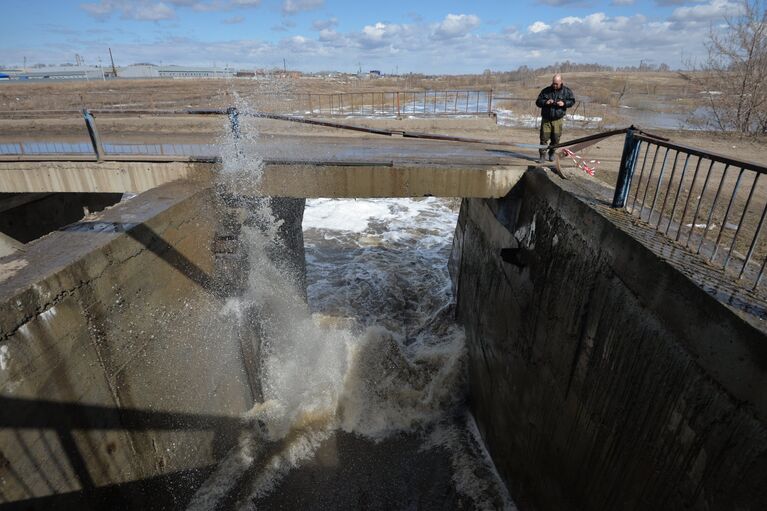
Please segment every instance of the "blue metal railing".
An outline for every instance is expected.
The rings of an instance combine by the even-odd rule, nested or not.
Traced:
[[[646,222],[667,237],[706,259],[725,275],[749,283],[754,290],[761,284],[767,262],[767,241],[761,236],[767,215],[767,180],[761,177],[767,173],[766,166],[659,139],[629,128],[626,137],[612,207],[624,208],[634,216]]]

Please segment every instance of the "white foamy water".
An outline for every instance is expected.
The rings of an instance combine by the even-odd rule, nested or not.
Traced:
[[[240,236],[248,250],[250,264],[247,289],[241,297],[228,300],[220,312],[223,321],[233,322],[252,333],[260,359],[260,381],[263,399],[247,415],[254,425],[190,501],[189,510],[215,509],[237,485],[239,489],[237,508],[254,509],[256,501],[277,488],[282,478],[311,459],[318,448],[338,429],[377,442],[397,434],[423,432],[423,449],[447,449],[453,470],[453,486],[478,509],[514,508],[482,447],[477,449],[469,419],[456,422],[455,417],[465,415],[466,355],[463,330],[452,320],[452,294],[446,265],[457,214],[457,202],[431,198],[416,200],[309,200],[304,213],[308,305],[297,279],[269,257],[281,249],[277,233],[280,224],[265,201],[254,208]],[[225,152],[219,183],[237,189],[245,180],[259,180],[264,166],[258,156],[258,136],[242,119],[243,136],[221,142]],[[479,470],[488,475],[480,482],[471,476]]]

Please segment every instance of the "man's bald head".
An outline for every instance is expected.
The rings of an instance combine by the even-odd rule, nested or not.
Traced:
[[[560,89],[563,83],[563,82],[561,74],[558,73],[553,76],[552,81],[552,86],[556,89]]]

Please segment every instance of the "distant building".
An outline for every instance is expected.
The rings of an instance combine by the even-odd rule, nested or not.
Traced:
[[[256,73],[252,71],[240,71],[236,72],[235,77],[242,78],[254,78],[256,75]]]
[[[137,64],[124,67],[118,68],[118,76],[122,78],[159,78],[159,66],[151,64]]]
[[[62,66],[52,67],[43,67],[26,70],[8,71],[9,79],[49,80],[95,80],[103,78],[102,69],[97,67],[71,66]]]
[[[164,66],[159,66],[152,64],[144,64],[142,63],[120,68],[117,73],[119,77],[124,78],[213,78],[232,77],[236,74],[234,70],[230,68],[202,67],[178,66],[174,65]]]
[[[382,74],[380,70],[370,70],[369,72],[369,76],[372,78],[377,78],[382,76]]]
[[[193,67],[177,66],[172,65],[158,67],[159,77],[180,78],[212,78],[233,77],[235,73],[233,69],[226,68]]]

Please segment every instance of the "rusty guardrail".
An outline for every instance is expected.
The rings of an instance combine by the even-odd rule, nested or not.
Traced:
[[[632,127],[627,131],[613,203],[613,207],[624,208],[633,215],[648,223],[667,237],[707,259],[709,263],[725,275],[750,284],[755,290],[761,283],[767,262],[767,243],[762,236],[767,210],[767,179],[762,178],[767,172],[767,166],[660,139],[637,131]]]
[[[329,117],[370,116],[390,116],[394,117],[413,116],[492,115],[493,91],[489,90],[440,90],[325,93],[308,93],[296,95],[300,110],[305,115],[313,115]]]

